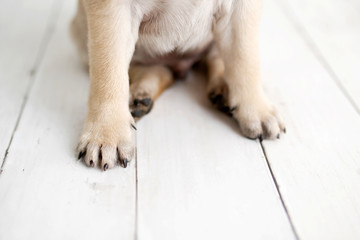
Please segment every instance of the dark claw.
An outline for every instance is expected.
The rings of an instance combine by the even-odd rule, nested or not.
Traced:
[[[215,95],[213,92],[211,95],[210,93],[210,101],[213,103],[211,104],[216,104],[218,103],[219,105],[222,99],[224,97],[220,94]]]
[[[94,163],[93,160],[90,160],[90,167],[94,167]]]
[[[131,126],[134,130],[138,130],[137,129],[134,124],[131,124]]]
[[[140,100],[140,103],[146,106],[150,106],[149,105],[151,102],[151,98],[147,98]]]
[[[139,102],[139,100],[137,99],[134,100],[134,105],[137,106]]]
[[[133,117],[139,118],[143,116],[145,114],[144,111],[143,111],[139,109],[132,111],[131,113]]]
[[[264,141],[263,140],[263,135],[261,133],[258,138],[259,138],[260,142]]]
[[[128,161],[125,157],[125,159],[123,159],[123,167],[126,168],[127,166]]]
[[[104,168],[104,172],[105,171],[108,169],[108,164],[106,163],[103,168]]]
[[[286,128],[285,129],[284,127],[283,132],[286,133]]]
[[[231,118],[233,116],[233,112],[237,109],[237,106],[234,107],[230,109],[229,110],[227,113]]]
[[[80,159],[85,156],[86,152],[87,151],[81,151],[80,153],[79,151],[78,159]]]
[[[226,106],[222,106],[218,108],[220,109],[219,110],[227,114],[230,114],[230,108]]]
[[[277,139],[280,139],[280,134],[278,134],[277,137]]]
[[[230,111],[231,113],[236,110],[238,106],[235,106],[231,108]]]
[[[237,106],[236,106],[232,108],[231,109],[228,105],[227,107],[227,103],[226,99],[223,94],[220,93],[216,94],[215,92],[211,92],[208,96],[212,104],[219,110],[230,116],[232,116],[232,113],[235,109],[236,111]]]

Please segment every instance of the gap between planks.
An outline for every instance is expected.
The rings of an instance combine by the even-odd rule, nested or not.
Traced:
[[[41,46],[36,56],[33,67],[29,75],[30,79],[24,95],[20,110],[8,145],[4,154],[3,161],[0,170],[0,175],[4,169],[7,156],[20,121],[33,85],[36,75],[37,70],[41,64],[51,38],[53,34],[60,11],[62,3],[57,1],[53,3],[52,12],[48,20],[49,22],[41,42]],[[339,79],[328,63],[324,58],[320,51],[306,30],[301,24],[296,17],[291,17],[285,10],[285,6],[280,4],[287,17],[294,26],[315,56],[319,60],[346,97],[359,114],[360,111],[346,90],[341,83]],[[262,143],[260,143],[267,165],[280,198],[282,204],[287,216],[296,239],[299,239],[286,206],[283,199],[276,179],[271,168],[265,149]],[[136,183],[136,206],[135,229],[135,239],[137,239],[138,209],[138,183],[137,166],[138,162],[137,155],[137,148],[136,146],[135,157]],[[136,145],[137,147],[137,140]]]
[[[283,13],[288,22],[298,35],[300,40],[303,41],[304,45],[311,53],[316,61],[323,67],[324,71],[328,76],[335,83],[334,88],[340,89],[340,95],[344,96],[346,100],[345,101],[348,105],[350,102],[349,108],[354,110],[359,116],[360,110],[356,103],[354,98],[347,89],[342,82],[340,77],[336,73],[329,61],[324,56],[323,52],[312,36],[309,31],[307,31],[306,25],[301,22],[299,17],[295,15],[294,10],[289,7],[289,3],[281,0],[278,0],[277,4],[279,8]],[[280,197],[281,195],[280,190],[275,177],[275,173],[273,173],[270,162],[267,157],[265,158],[268,162],[268,166],[270,170],[276,184]],[[287,208],[285,203],[281,197],[285,209],[290,220],[291,220],[290,214],[287,212]],[[266,156],[266,152],[264,144],[262,142],[262,146],[265,156]],[[299,229],[302,227],[300,225]]]
[[[139,217],[138,210],[138,153],[137,142],[138,144],[137,137],[137,130],[135,130],[135,167],[135,217],[134,236],[134,240],[138,240],[138,215]]]
[[[277,2],[285,16],[293,26],[294,28],[302,38],[305,43],[311,51],[315,57],[321,64],[327,72],[349,102],[358,114],[360,115],[360,109],[353,98],[345,87],[340,79],[331,66],[322,53],[322,52],[315,42],[306,28],[301,22],[294,12],[285,1],[281,0],[277,0]]]
[[[288,20],[299,34],[306,45],[316,58],[321,64],[328,73],[335,83],[339,88],[348,101],[352,106],[358,114],[360,114],[360,110],[359,108],[347,90],[343,85],[340,79],[330,65],[323,55],[321,51],[309,33],[293,11],[287,4],[287,3],[281,0],[277,0],[277,4],[280,8]],[[289,212],[280,190],[278,182],[274,173],[271,166],[270,161],[268,158],[264,144],[260,141],[260,145],[266,161],[267,166],[272,178],[280,198],[283,207],[295,237],[298,240],[300,239]]]
[[[42,39],[39,50],[36,55],[34,63],[29,73],[29,80],[21,105],[13,130],[10,137],[9,142],[2,159],[2,163],[0,169],[0,177],[4,170],[7,157],[8,157],[9,151],[19,125],[30,94],[35,81],[36,77],[37,70],[40,66],[44,57],[50,41],[55,29],[56,23],[59,17],[60,12],[62,7],[62,1],[53,1],[51,13],[48,18],[48,24],[45,31]]]
[[[291,228],[296,240],[298,240],[300,239],[296,229],[293,223],[292,219],[290,215],[287,207],[281,193],[278,182],[272,169],[271,166],[270,162],[266,153],[265,147],[262,142],[259,142],[261,148],[265,159],[266,160],[266,164],[270,173],[272,179],[275,186],[280,199],[282,205],[285,212]]]

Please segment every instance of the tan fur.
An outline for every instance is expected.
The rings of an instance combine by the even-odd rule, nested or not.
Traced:
[[[237,120],[244,135],[251,138],[276,138],[285,127],[264,94],[261,83],[259,66],[258,35],[261,7],[261,0],[185,0],[181,1],[161,0],[79,0],[78,12],[72,24],[72,32],[82,55],[86,59],[88,48],[91,84],[88,113],[78,149],[88,165],[93,166],[99,163],[104,169],[115,166],[116,161],[132,160],[134,145],[131,135],[133,121],[129,107],[138,109],[138,100],[145,97],[153,100],[174,81],[170,71],[184,70],[200,58],[212,41],[216,42],[206,57],[209,79],[208,92],[216,92],[222,95],[231,115]],[[129,87],[129,73],[131,80],[131,87]]]
[[[129,70],[129,74],[131,81],[131,88],[132,98],[141,93],[155,100],[160,96],[160,94],[174,82],[174,79],[170,70],[162,65],[145,66],[143,65],[132,65]]]
[[[130,89],[131,94],[130,99],[130,109],[133,114],[136,111],[141,111],[144,115],[151,110],[153,102],[160,96],[160,94],[174,82],[174,79],[170,69],[162,65],[153,65],[147,66],[134,64],[130,66],[129,72],[130,80],[131,84]],[[142,104],[135,104],[133,102],[145,99],[151,99],[151,102],[146,106]],[[142,116],[136,116],[135,114],[134,119],[137,120]]]
[[[224,80],[225,68],[224,62],[218,52],[217,48],[215,47],[211,49],[205,60],[207,67],[207,76],[208,80],[207,91],[208,93],[216,89],[221,85],[224,84]]]

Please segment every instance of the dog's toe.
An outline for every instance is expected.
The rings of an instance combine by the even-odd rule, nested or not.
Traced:
[[[281,132],[286,132],[283,122],[281,118],[274,109],[267,104],[264,104],[260,107],[256,107],[256,105],[247,103],[240,109],[235,110],[233,116],[239,124],[242,134],[249,138],[254,139],[258,139],[261,141],[264,139],[273,139],[280,138]]]
[[[130,119],[125,119],[122,124],[110,124],[105,126],[100,122],[94,122],[86,123],[77,148],[77,155],[79,159],[82,159],[87,166],[92,167],[98,166],[101,169],[105,171],[119,165],[126,167],[133,157],[135,151],[135,147],[132,129],[136,129],[129,112],[128,114]]]
[[[79,159],[83,158],[86,165],[90,167],[93,167],[97,165],[99,160],[100,148],[100,146],[96,144],[92,143],[88,143],[84,149],[83,147],[80,151],[79,149]]]
[[[214,107],[221,111],[230,116],[232,116],[232,112],[236,109],[236,107],[232,107],[229,105],[228,98],[228,91],[227,86],[226,84],[222,84],[220,85],[215,87],[211,90],[209,92],[208,97]]]
[[[126,168],[130,159],[131,159],[134,153],[133,148],[130,144],[129,146],[123,144],[116,147],[112,146],[106,145],[101,146],[95,143],[88,143],[85,149],[78,149],[79,153],[78,155],[79,159],[83,159],[86,165],[90,167],[93,167],[97,166],[104,171],[113,168],[116,164],[120,164],[122,167]]]
[[[134,94],[133,93],[132,100],[130,103],[130,110],[133,117],[137,120],[144,116],[145,115],[150,112],[153,106],[153,101],[149,94],[143,93],[139,94]]]

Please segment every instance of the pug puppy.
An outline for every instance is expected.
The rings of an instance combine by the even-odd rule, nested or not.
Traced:
[[[77,150],[79,158],[83,158],[86,164],[91,167],[98,165],[104,170],[114,167],[118,160],[124,168],[134,155],[134,144],[131,133],[135,127],[134,118],[138,119],[150,111],[155,99],[178,78],[183,78],[196,61],[204,61],[207,66],[207,93],[214,106],[232,116],[238,123],[242,134],[250,139],[279,138],[281,132],[285,132],[285,128],[279,116],[264,94],[260,77],[258,38],[261,9],[261,0],[79,0],[77,12],[71,26],[72,34],[84,60],[89,66],[91,81],[87,116]]]

